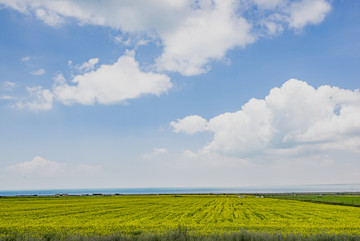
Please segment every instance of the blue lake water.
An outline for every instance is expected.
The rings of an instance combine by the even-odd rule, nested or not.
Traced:
[[[30,190],[14,190],[0,191],[0,196],[32,195],[50,195],[61,194],[78,195],[107,194],[193,194],[200,193],[198,194],[212,193],[216,194],[225,193],[247,193],[251,194],[262,193],[288,193],[311,192],[360,192],[360,184],[339,184],[335,185],[315,185],[281,186],[258,186],[236,187],[218,187],[196,188],[133,188],[89,189],[64,189]]]

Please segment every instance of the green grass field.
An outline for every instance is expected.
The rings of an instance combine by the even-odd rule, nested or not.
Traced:
[[[360,196],[350,195],[295,195],[297,196],[291,195],[274,195],[273,198],[287,199],[292,200],[306,201],[313,202],[322,203],[343,205],[354,206],[360,207]]]
[[[49,233],[59,235],[84,235],[88,236],[101,235],[111,235],[116,233],[135,234],[142,232],[149,232],[162,233],[175,229],[180,225],[186,226],[188,230],[200,234],[207,234],[224,233],[233,231],[246,230],[275,233],[279,231],[283,233],[311,234],[318,233],[343,234],[360,234],[360,208],[356,207],[323,204],[268,198],[256,198],[251,195],[241,199],[237,196],[215,195],[152,195],[147,196],[106,196],[62,197],[12,197],[0,198],[0,236],[5,237],[16,233],[31,236],[40,236]]]

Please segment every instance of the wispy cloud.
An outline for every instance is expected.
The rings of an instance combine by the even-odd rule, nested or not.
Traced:
[[[53,105],[53,101],[54,97],[53,93],[49,90],[48,89],[44,89],[40,86],[36,86],[38,87],[27,87],[27,89],[26,89],[29,94],[29,96],[25,98],[22,98],[16,102],[13,106],[14,108],[19,109],[27,109],[35,112],[52,109]]]
[[[0,98],[2,100],[16,100],[17,98],[13,96],[5,95],[1,95]]]
[[[83,63],[83,64],[75,66],[76,69],[80,71],[85,72],[91,71],[95,69],[95,65],[99,62],[99,59],[97,58],[92,58],[88,61]]]
[[[3,84],[3,88],[2,89],[9,91],[14,89],[16,86],[17,85],[13,82],[9,81],[5,81]]]
[[[75,175],[85,176],[88,175],[95,175],[100,173],[102,168],[100,165],[94,165],[82,164],[74,166],[70,166],[64,163],[48,160],[40,156],[35,156],[31,161],[21,162],[11,166],[7,166],[7,170],[11,171],[13,174],[17,174],[26,177],[41,177],[45,178],[56,177],[67,177]]]
[[[43,69],[38,69],[38,70],[31,72],[29,72],[33,75],[39,76],[45,74],[45,70]]]
[[[142,156],[143,159],[150,159],[154,157],[159,156],[159,155],[167,153],[167,149],[165,148],[155,148],[151,151],[153,152],[147,153],[143,155]]]
[[[30,57],[28,56],[26,56],[22,58],[21,61],[24,62],[28,62],[30,59]]]

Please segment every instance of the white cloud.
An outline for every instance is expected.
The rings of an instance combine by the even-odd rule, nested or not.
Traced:
[[[97,58],[92,58],[90,59],[86,62],[85,62],[82,64],[78,66],[75,66],[76,69],[80,71],[88,72],[93,70],[95,69],[95,65],[99,62],[99,59]],[[70,64],[71,66],[71,62],[69,62]]]
[[[26,56],[21,59],[22,62],[26,62],[30,60],[30,57],[28,56]]]
[[[57,11],[41,8],[37,8],[35,11],[35,15],[41,20],[45,22],[47,24],[51,26],[56,27],[60,25],[64,22],[64,18],[60,16],[55,12]]]
[[[299,1],[279,0],[216,0],[212,1],[206,0],[189,0],[181,1],[165,0],[109,1],[105,4],[98,1],[83,1],[65,0],[61,1],[31,0],[0,0],[0,4],[26,14],[33,14],[50,26],[58,26],[65,23],[67,19],[76,19],[81,26],[87,24],[111,27],[122,32],[126,39],[121,36],[117,36],[113,39],[125,45],[136,45],[146,40],[161,41],[163,45],[163,52],[155,61],[158,70],[176,71],[186,75],[193,75],[207,72],[210,68],[209,62],[222,60],[228,51],[237,47],[243,47],[254,42],[259,37],[265,35],[275,35],[281,33],[287,26],[298,31],[310,24],[317,24],[322,21],[330,10],[330,4],[324,0],[303,0]],[[131,41],[130,36],[144,36],[138,41]]]
[[[317,24],[323,21],[326,16],[329,12],[331,8],[329,4],[324,0],[303,0],[300,2],[294,2],[289,9],[290,13],[290,18],[289,23],[290,27],[297,29],[301,29],[305,26],[309,24]]]
[[[166,92],[172,87],[172,83],[167,75],[159,74],[151,72],[143,72],[140,70],[139,63],[135,60],[133,51],[128,51],[125,55],[121,56],[113,65],[102,65],[95,70],[80,75],[76,75],[71,81],[73,85],[68,84],[62,75],[57,75],[53,91],[56,99],[66,104],[78,103],[86,105],[93,105],[94,103],[107,104],[121,103],[129,99],[133,99],[148,94],[159,95]]]
[[[325,18],[331,9],[331,5],[325,0],[302,0],[298,1],[280,0],[254,0],[258,7],[260,17],[256,23],[266,29],[259,28],[257,32],[258,37],[267,35],[274,36],[281,34],[286,28],[292,29],[296,32],[301,32],[303,28],[307,26],[321,23]]]
[[[53,94],[50,90],[46,89],[42,89],[42,87],[38,86],[36,87],[28,87],[27,90],[29,94],[29,97],[24,99],[19,100],[13,107],[17,108],[18,109],[26,109],[37,112],[37,111],[48,110],[52,108],[53,104],[54,95]]]
[[[30,73],[33,75],[35,75],[39,76],[45,74],[45,70],[43,69],[39,69]]]
[[[3,88],[2,89],[9,91],[14,89],[16,86],[17,85],[13,82],[9,81],[5,81],[3,84]]]
[[[272,9],[278,6],[287,2],[287,0],[254,0],[255,4],[260,8],[268,9]]]
[[[141,46],[149,44],[151,42],[151,38],[148,37],[143,34],[130,34],[126,35],[117,35],[112,37],[113,41],[117,44],[123,45],[127,47],[131,47],[136,50],[139,46]]]
[[[160,57],[156,59],[157,65],[160,70],[166,70],[179,72],[185,75],[194,75],[206,72],[211,68],[207,64],[212,60],[221,60],[225,55],[227,51],[237,46],[243,47],[255,40],[251,33],[252,26],[242,17],[236,14],[237,5],[236,1],[227,1],[222,0],[211,2],[201,1],[201,8],[194,10],[193,14],[185,19],[183,23],[168,31],[161,34],[164,46],[164,51]]]
[[[23,176],[40,176],[45,177],[62,175],[62,174],[65,170],[65,165],[58,163],[53,161],[47,160],[39,156],[35,156],[32,161],[25,162],[16,164],[12,166],[8,167],[9,170],[18,173]]]
[[[325,85],[316,89],[306,83],[292,78],[280,88],[273,88],[265,99],[250,99],[238,112],[225,113],[215,117],[206,122],[201,117],[195,116],[200,124],[193,120],[192,116],[170,123],[175,132],[182,131],[189,134],[207,130],[214,133],[214,139],[199,152],[202,153],[216,153],[244,158],[277,158],[287,156],[309,155],[318,152],[326,152],[335,150],[358,153],[360,149],[360,90],[347,90]]]
[[[165,148],[154,148],[154,152],[157,153],[166,153],[167,151],[167,149]]]
[[[154,148],[151,153],[147,153],[143,155],[142,156],[143,159],[149,159],[160,155],[163,154],[167,153],[167,149],[165,148]]]
[[[79,103],[85,105],[92,105],[96,103],[103,104],[108,104],[125,103],[126,100],[138,98],[144,95],[159,95],[167,92],[173,86],[170,79],[167,75],[150,72],[143,72],[140,68],[139,63],[135,60],[133,51],[127,51],[125,55],[121,56],[113,65],[102,65],[95,69],[95,66],[98,62],[98,58],[93,58],[79,66],[74,66],[80,71],[84,72],[73,77],[69,84],[62,74],[58,74],[54,79],[54,83],[52,89],[44,89],[40,86],[27,88],[30,97],[20,99],[13,107],[20,109],[28,109],[32,111],[48,110],[53,107],[53,101],[56,100],[68,105],[75,103]],[[69,65],[72,65],[70,60]]]
[[[11,174],[20,175],[24,177],[39,177],[43,178],[58,177],[70,177],[75,176],[82,177],[98,175],[102,171],[102,167],[99,165],[95,165],[81,164],[74,166],[70,166],[64,163],[57,162],[46,159],[40,156],[35,156],[32,161],[22,162],[5,168],[13,173]]]
[[[194,133],[202,131],[207,130],[207,121],[203,118],[201,116],[195,115],[191,115],[193,116],[188,116],[183,119],[179,119],[175,122],[171,122],[170,125],[176,133],[183,132],[187,134],[194,134]]]
[[[0,95],[0,99],[3,100],[15,100],[16,98],[17,97],[6,95],[2,95],[1,97]]]
[[[115,43],[122,44],[126,46],[130,46],[132,41],[131,42],[131,38],[127,37],[129,38],[124,38],[123,36],[119,35],[115,36],[114,35],[113,39]]]

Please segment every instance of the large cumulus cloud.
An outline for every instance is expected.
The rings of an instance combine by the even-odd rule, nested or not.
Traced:
[[[184,132],[190,134],[202,131],[211,131],[214,135],[212,141],[201,149],[199,153],[214,153],[244,158],[265,157],[272,155],[276,157],[287,155],[298,155],[309,153],[338,150],[348,152],[359,153],[360,147],[360,90],[347,90],[326,85],[315,88],[302,81],[290,79],[279,88],[273,88],[264,99],[252,99],[242,106],[239,111],[221,114],[207,121],[199,116],[189,116],[170,123],[175,132]]]

